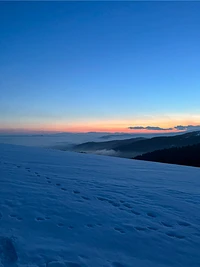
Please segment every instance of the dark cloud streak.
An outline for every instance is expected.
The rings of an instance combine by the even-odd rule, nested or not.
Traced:
[[[156,126],[146,126],[148,127],[140,126],[132,126],[128,127],[128,129],[135,130],[142,130],[153,131],[151,130],[156,131],[168,131],[172,130],[181,131],[187,132],[188,131],[200,131],[200,125],[188,125],[186,126],[182,125],[178,125],[171,128],[163,128]]]
[[[148,130],[163,131],[173,130],[173,128],[163,128],[155,126],[149,126],[145,127],[141,126],[134,126],[136,127],[131,126],[127,128],[130,128],[128,129],[135,130],[143,130],[141,129]]]
[[[191,131],[194,130],[195,131],[196,130],[200,130],[200,125],[188,125],[186,126],[180,125],[173,127],[177,130]]]

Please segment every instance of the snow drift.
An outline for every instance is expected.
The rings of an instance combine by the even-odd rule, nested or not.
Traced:
[[[200,170],[196,168],[162,164],[93,155],[81,154],[60,151],[0,144],[0,266],[7,267],[37,266],[46,267],[140,267],[199,267],[200,259],[200,232],[199,228],[200,214],[199,208],[200,200],[199,192],[200,184]]]

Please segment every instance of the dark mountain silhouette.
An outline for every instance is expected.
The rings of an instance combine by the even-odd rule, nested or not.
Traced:
[[[191,166],[200,167],[200,143],[195,145],[180,147],[176,147],[168,149],[158,150],[148,153],[135,157],[134,159],[140,160],[153,161],[158,162],[175,164],[182,165],[186,165]]]
[[[116,151],[118,156],[132,158],[139,155],[156,150],[160,150],[162,149],[176,147],[180,147],[200,143],[200,134],[200,131],[190,132],[182,134],[178,134],[173,136],[162,136],[150,138],[134,138],[122,140],[118,140],[102,142],[89,142],[73,146],[74,151],[90,152],[94,152],[98,150],[111,150]]]
[[[101,142],[87,142],[82,144],[76,145],[73,148],[73,150],[80,151],[93,151],[106,149],[108,150],[113,149],[118,146],[120,145],[129,144],[131,145],[133,143],[142,140],[146,139],[142,137],[138,137],[140,138],[134,138],[122,140],[116,140]]]

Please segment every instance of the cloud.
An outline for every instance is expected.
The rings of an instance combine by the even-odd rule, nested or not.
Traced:
[[[128,129],[135,130],[139,130],[156,131],[168,131],[172,130],[181,131],[187,132],[188,131],[200,131],[200,125],[178,125],[176,126],[175,126],[171,128],[162,128],[158,126],[146,126],[148,127],[140,126],[132,126],[128,127]]]
[[[163,128],[156,126],[149,126],[145,127],[141,126],[134,126],[136,127],[131,126],[127,128],[130,128],[128,129],[135,130],[142,130],[143,129],[148,130],[163,131],[173,130],[173,128]]]
[[[186,126],[180,125],[173,127],[177,130],[191,131],[200,130],[200,125],[188,125]]]

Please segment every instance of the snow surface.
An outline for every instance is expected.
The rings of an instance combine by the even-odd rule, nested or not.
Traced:
[[[200,266],[200,231],[199,227],[200,219],[200,169],[196,168],[130,160],[92,155],[71,153],[38,148],[9,145],[1,144],[0,149],[0,266],[59,267],[159,267],[170,266],[179,267]]]

